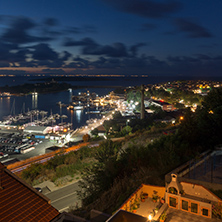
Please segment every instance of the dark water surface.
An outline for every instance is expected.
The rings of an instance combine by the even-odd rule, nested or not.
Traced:
[[[144,84],[152,84],[164,82],[168,81],[181,80],[197,80],[197,77],[160,76],[151,77],[130,77],[124,78],[124,77],[100,79],[87,81],[66,81],[70,84],[76,86],[88,86],[88,88],[79,89],[77,90],[54,93],[43,94],[22,96],[0,97],[0,120],[3,120],[4,116],[22,113],[22,112],[35,109],[41,110],[48,111],[48,114],[53,113],[63,114],[69,116],[64,121],[73,123],[73,130],[85,124],[87,119],[94,118],[100,118],[99,114],[86,114],[86,110],[71,111],[66,109],[66,107],[61,108],[56,104],[61,101],[63,103],[67,104],[71,102],[71,96],[76,95],[80,92],[85,92],[88,90],[96,93],[100,96],[107,94],[113,90],[112,86],[134,86]],[[31,83],[40,82],[37,77],[30,77],[19,76],[15,77],[0,77],[0,86],[4,86],[7,85],[11,86],[18,85],[26,83]],[[221,80],[221,77],[206,77],[202,80]],[[97,86],[102,86],[105,88],[90,88],[90,86],[94,87]],[[34,79],[36,81],[29,81]]]

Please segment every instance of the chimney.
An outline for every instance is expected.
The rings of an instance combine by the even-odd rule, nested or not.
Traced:
[[[144,85],[141,85],[141,115],[140,119],[144,119],[144,114],[145,116],[144,111],[145,107],[144,106]]]
[[[171,181],[167,187],[167,192],[169,192],[169,188],[173,187],[174,188],[176,189],[178,195],[179,193],[180,195],[180,191],[182,191],[182,187],[178,180],[177,175],[177,174],[172,173],[171,176]]]

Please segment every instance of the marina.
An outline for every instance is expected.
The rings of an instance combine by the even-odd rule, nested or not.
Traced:
[[[33,122],[37,125],[42,125],[53,124],[63,122],[68,122],[73,124],[72,128],[75,129],[80,127],[85,124],[87,119],[93,118],[95,117],[99,118],[99,112],[88,112],[90,107],[90,111],[94,109],[92,104],[83,103],[79,104],[79,101],[72,100],[73,94],[77,94],[78,97],[79,92],[71,91],[63,91],[63,92],[43,94],[32,94],[24,96],[20,96],[2,97],[0,101],[0,119],[2,124],[11,125],[9,124],[18,125],[22,125],[29,122]]]
[[[13,96],[9,98],[3,98],[0,102],[0,110],[5,105],[8,109],[8,115],[4,115],[0,124],[0,152],[2,152],[1,158],[5,159],[4,155],[10,154],[10,157],[15,157],[21,159],[29,158],[46,152],[46,148],[54,145],[58,146],[62,146],[71,141],[81,141],[83,136],[84,135],[100,125],[107,119],[103,114],[107,113],[114,109],[115,105],[108,103],[104,103],[105,99],[107,95],[99,97],[98,94],[88,92],[79,92],[78,95],[73,96],[71,91],[41,95],[35,93],[30,95],[17,97]],[[22,104],[22,108],[16,104]],[[40,108],[44,106],[44,110]],[[16,111],[20,109],[20,113]],[[29,110],[27,112],[25,107]],[[19,156],[14,156],[19,154]]]

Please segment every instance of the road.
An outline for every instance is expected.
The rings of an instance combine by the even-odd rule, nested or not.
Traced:
[[[61,212],[63,211],[67,211],[69,208],[70,207],[81,206],[81,202],[78,198],[77,194],[77,190],[82,189],[78,187],[78,182],[72,184],[59,189],[55,191],[49,193],[44,195],[47,197],[51,200],[51,205]]]

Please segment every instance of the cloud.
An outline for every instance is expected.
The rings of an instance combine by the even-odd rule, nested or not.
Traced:
[[[212,58],[210,56],[202,54],[196,54],[195,56],[201,60],[212,60]]]
[[[58,53],[51,49],[48,44],[40,43],[41,44],[36,44],[38,45],[31,47],[35,50],[34,51],[32,54],[33,59],[38,60],[54,60],[58,58]]]
[[[138,50],[140,47],[146,46],[146,43],[139,43],[130,47],[130,51],[132,52],[132,56],[135,56],[133,57],[137,56]]]
[[[74,68],[79,72],[92,73],[106,73],[115,74],[113,73],[122,74],[147,74],[156,75],[154,74],[163,75],[176,75],[180,74],[186,76],[193,75],[197,76],[210,75],[219,75],[222,68],[222,56],[195,55],[193,56],[170,56],[165,60],[161,60],[153,56],[149,56],[143,55],[139,57],[110,58],[100,57],[96,60],[92,61],[78,57],[73,60],[73,62],[68,66]]]
[[[14,44],[11,44],[5,43],[1,41],[0,42],[0,60],[5,60],[3,59],[7,60],[10,56],[10,51],[13,50],[18,49],[18,45]]]
[[[74,58],[72,62],[67,65],[64,66],[64,68],[77,68],[79,69],[90,68],[89,64],[90,62],[86,59],[81,58],[78,56]]]
[[[78,41],[72,40],[69,38],[65,40],[66,41],[62,44],[65,46],[82,46],[82,54],[87,55],[104,55],[112,57],[117,57],[128,56],[128,54],[126,46],[122,43],[115,43],[111,45],[101,45],[95,42],[93,39],[89,38],[85,38],[81,40]]]
[[[66,51],[65,51],[61,54],[60,58],[61,56],[61,59],[65,61],[72,57],[72,54]]]
[[[42,72],[48,74],[46,73],[51,74],[66,74],[66,72],[62,69],[42,69]]]
[[[121,57],[136,56],[139,48],[146,45],[145,43],[139,43],[130,47],[129,50],[125,45],[125,44],[118,42],[111,45],[101,45],[95,42],[93,39],[89,38],[84,38],[81,40],[75,41],[77,40],[73,40],[70,38],[66,38],[63,44],[65,46],[82,46],[81,51],[83,55],[95,55],[113,57]]]
[[[126,46],[122,43],[115,43],[111,45],[104,45],[104,46],[96,44],[92,45],[87,45],[83,47],[82,52],[83,54],[88,55],[105,55],[111,57],[121,57],[128,56],[128,54]]]
[[[63,46],[83,46],[94,45],[98,45],[94,40],[88,37],[87,38],[83,38],[82,40],[77,41],[70,38],[66,38],[63,44]]]
[[[1,67],[8,67],[11,65],[25,61],[29,52],[29,50],[25,48],[19,48],[18,45],[14,44],[10,44],[6,43],[0,41],[0,59]]]
[[[53,68],[60,68],[64,66],[66,61],[73,56],[69,53],[70,52],[65,51],[61,53],[58,53],[52,49],[49,45],[44,43],[41,43],[34,46],[30,47],[30,53],[29,51],[30,57],[30,61],[29,65],[32,64],[37,67],[39,66],[43,66]]]
[[[101,0],[121,11],[149,18],[162,18],[168,16],[168,15],[178,11],[181,7],[183,5],[177,1],[172,0],[168,0],[164,2],[159,2],[152,0],[105,0]]]
[[[186,19],[182,18],[178,18],[174,20],[174,24],[175,24],[179,31],[186,32],[190,38],[208,38],[212,37],[212,35],[207,29],[193,21]]]
[[[30,30],[34,29],[37,25],[34,21],[28,18],[24,17],[16,17],[18,18],[14,18],[9,28],[3,33],[1,37],[0,37],[2,41],[9,43],[19,44],[23,44],[41,41],[47,41],[52,40],[52,38],[46,37],[39,37],[31,35],[29,33]]]

